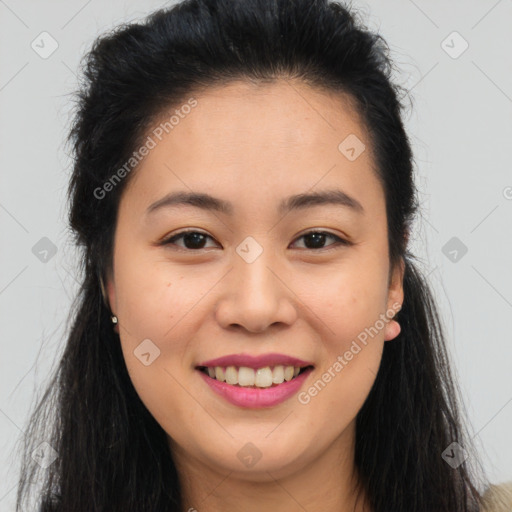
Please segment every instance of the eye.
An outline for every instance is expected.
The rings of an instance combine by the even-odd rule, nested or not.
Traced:
[[[213,240],[213,238],[205,233],[194,230],[186,230],[162,241],[160,245],[174,245],[186,250],[198,250],[206,248],[204,243],[209,239]],[[305,243],[305,249],[314,250],[324,249],[325,242],[328,237],[338,243],[328,244],[328,248],[332,245],[351,245],[351,243],[331,233],[317,230],[308,232],[300,236],[296,240],[304,239]],[[183,239],[184,247],[175,243],[176,241]]]
[[[305,249],[317,250],[318,249],[324,249],[325,239],[331,237],[329,238],[333,239],[339,243],[331,244],[329,245],[350,245],[350,242],[335,235],[331,233],[323,231],[310,231],[300,236],[296,240],[304,239],[306,243],[304,244],[306,245]],[[327,247],[330,249],[330,246]]]
[[[199,231],[193,230],[188,230],[177,234],[161,242],[161,245],[177,245],[173,242],[180,239],[183,239],[185,245],[184,249],[194,250],[201,249],[205,249],[204,244],[207,238],[214,239],[205,233]],[[183,247],[178,245],[178,247],[184,248]]]

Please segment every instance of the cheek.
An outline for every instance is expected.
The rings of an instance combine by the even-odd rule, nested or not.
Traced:
[[[364,342],[365,332],[368,337],[371,330],[373,337],[383,339],[382,323],[379,319],[381,314],[386,311],[387,297],[387,273],[382,264],[372,265],[347,267],[337,273],[333,273],[321,287],[316,288],[315,296],[311,298],[311,306],[318,315],[325,326],[326,348],[331,355],[342,353],[349,349],[352,341],[358,339]],[[373,326],[378,330],[377,335]]]
[[[116,270],[116,286],[119,292],[120,340],[125,362],[130,378],[137,393],[144,404],[160,425],[173,425],[173,418],[182,417],[184,405],[191,401],[180,383],[182,366],[186,357],[189,339],[187,313],[193,307],[190,303],[197,296],[185,284],[186,280],[180,274],[153,262],[147,266],[140,259],[134,258],[124,265],[120,263]]]
[[[172,335],[173,330],[182,329],[187,322],[187,314],[205,292],[205,285],[198,279],[191,279],[186,272],[170,265],[168,261],[159,261],[150,257],[149,253],[139,255],[131,253],[130,257],[118,258],[116,270],[116,288],[118,299],[118,308],[120,320],[124,323],[127,332],[134,338],[148,338],[161,341]]]
[[[323,329],[323,347],[325,356],[317,379],[307,391],[308,395],[303,397],[305,401],[311,398],[311,405],[316,408],[315,414],[310,421],[318,421],[314,418],[324,418],[325,428],[335,436],[337,425],[346,424],[354,418],[362,406],[375,380],[381,360],[384,343],[384,323],[380,317],[386,310],[387,288],[387,268],[382,258],[376,257],[372,259],[362,258],[335,274],[317,297],[318,311],[323,311],[322,320],[328,328]]]
[[[311,413],[306,415],[309,428],[322,428],[323,436],[338,436],[340,428],[347,425],[354,419],[368,395],[374,382],[380,365],[384,343],[384,324],[380,317],[385,311],[385,281],[375,275],[368,279],[358,278],[340,278],[330,282],[329,288],[317,297],[318,311],[322,311],[322,345],[323,357],[316,375],[300,398],[300,403],[310,408]]]

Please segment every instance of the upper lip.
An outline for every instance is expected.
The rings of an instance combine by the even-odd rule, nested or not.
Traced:
[[[303,367],[312,366],[312,363],[300,359],[289,355],[274,353],[269,353],[267,354],[259,355],[255,356],[247,354],[236,354],[228,355],[202,362],[196,366],[203,367],[223,367],[232,366],[241,367],[241,366],[255,369],[264,367],[281,365],[286,366]]]

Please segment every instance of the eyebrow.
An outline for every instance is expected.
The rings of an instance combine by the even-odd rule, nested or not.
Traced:
[[[339,189],[334,189],[309,193],[299,194],[290,196],[281,201],[278,208],[278,214],[283,215],[289,212],[305,209],[320,205],[335,205],[347,207],[357,213],[364,214],[364,209],[361,203],[351,196]],[[173,192],[168,194],[159,200],[151,204],[146,211],[146,216],[166,207],[185,205],[196,207],[207,211],[211,210],[232,216],[234,211],[233,204],[227,201],[212,196],[206,193],[181,191],[183,192]]]

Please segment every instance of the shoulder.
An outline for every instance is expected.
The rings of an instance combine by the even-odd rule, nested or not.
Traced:
[[[482,512],[508,512],[512,511],[512,481],[510,481],[495,485],[491,485],[484,491],[482,506]]]

